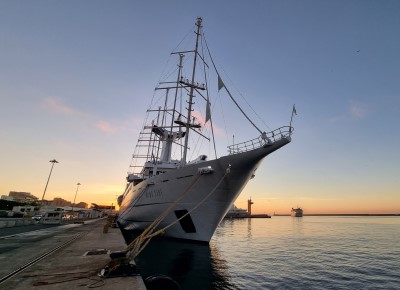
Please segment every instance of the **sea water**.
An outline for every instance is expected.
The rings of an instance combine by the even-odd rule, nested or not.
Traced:
[[[306,216],[299,218],[284,216],[274,216],[270,219],[259,218],[253,219],[224,219],[217,229],[209,245],[186,243],[174,241],[158,240],[152,241],[136,260],[144,277],[157,274],[167,275],[177,281],[183,290],[232,289],[383,289],[400,289],[400,217],[370,217]]]

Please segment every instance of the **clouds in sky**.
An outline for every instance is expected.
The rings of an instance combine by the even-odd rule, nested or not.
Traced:
[[[98,129],[103,132],[110,133],[112,133],[116,131],[118,129],[111,124],[109,122],[100,120],[96,124],[97,129]]]
[[[62,99],[55,97],[47,97],[42,101],[42,105],[45,110],[58,114],[73,115],[78,113],[76,110],[71,107],[70,107],[65,104],[64,103]]]
[[[128,121],[117,122],[111,123],[107,121],[102,120],[98,120],[96,124],[96,128],[101,132],[109,134],[122,132],[126,131],[130,131],[131,127],[130,129],[129,125],[135,126],[130,122]]]
[[[54,114],[68,116],[75,118],[78,118],[81,124],[85,124],[89,127],[94,127],[99,132],[108,134],[119,133],[130,131],[138,125],[142,121],[129,119],[125,120],[118,120],[112,121],[99,118],[95,116],[82,111],[80,111],[66,104],[62,98],[58,97],[48,97],[43,99],[41,103],[41,107],[46,111]]]
[[[350,105],[350,113],[352,118],[355,119],[364,119],[366,116],[368,112],[366,106],[362,104],[358,103],[353,103],[351,104]]]
[[[369,112],[366,104],[361,103],[363,102],[349,101],[347,105],[346,104],[345,112],[339,115],[329,118],[329,121],[332,123],[351,120],[351,119],[356,120],[362,120],[366,118]]]

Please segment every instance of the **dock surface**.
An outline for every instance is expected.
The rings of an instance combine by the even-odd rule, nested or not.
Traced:
[[[0,278],[4,281],[0,283],[0,289],[24,289],[83,289],[87,288],[106,289],[129,289],[146,290],[142,277],[138,274],[121,277],[103,278],[98,275],[101,271],[110,261],[109,252],[121,251],[127,246],[118,228],[108,228],[107,232],[103,233],[106,220],[96,220],[81,224],[60,226],[56,228],[51,228],[52,234],[49,234],[42,230],[8,237],[1,239]],[[25,269],[9,278],[3,279],[9,274],[21,268]]]

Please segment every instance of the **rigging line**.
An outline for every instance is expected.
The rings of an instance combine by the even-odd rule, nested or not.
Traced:
[[[188,31],[184,37],[182,39],[172,51],[175,51],[184,41],[192,31],[194,29],[195,25],[193,25]],[[171,57],[169,57],[165,65],[160,77],[159,81],[160,83],[162,79],[165,71],[166,71],[168,64],[170,61]]]
[[[193,150],[192,148],[189,160],[193,160],[195,155],[195,154],[200,155],[201,146],[202,142],[200,141],[204,140],[201,135],[197,135],[197,140],[193,140],[195,139],[194,137],[192,141],[193,145]]]
[[[188,31],[186,34],[178,44],[172,51],[176,51],[177,49],[183,42],[188,36],[188,35],[192,35],[193,28],[194,29],[196,29],[196,24],[194,24]]]
[[[158,81],[156,86],[155,87],[157,87],[157,85],[163,80],[161,79],[165,79],[164,74],[167,69],[168,66],[171,59],[171,55],[167,60],[165,65],[164,66],[164,67]],[[170,72],[169,75],[171,74]]]
[[[221,101],[221,96],[219,95],[218,101],[220,108],[221,113],[222,111],[221,116],[223,121],[224,129],[227,134],[225,134],[226,139],[226,143],[229,144],[228,131],[227,125],[227,121],[225,119],[224,109]]]
[[[229,76],[223,68],[222,69],[230,82],[242,98],[253,112],[262,123],[267,127],[269,131],[273,131],[272,130],[265,122],[257,113],[243,95],[237,87],[235,87],[233,82],[229,77]]]
[[[179,69],[173,68],[169,73],[162,78],[160,78],[160,80],[157,85],[157,88],[163,81],[167,81],[172,75],[176,74],[176,71]],[[177,65],[176,61],[175,64]]]
[[[216,160],[218,158],[217,155],[215,139],[214,133],[212,119],[212,115],[210,111],[209,114],[209,118],[211,130],[211,135],[212,135],[214,150]],[[207,118],[207,110],[210,109],[211,112],[211,108],[209,108],[210,105],[209,103],[210,101],[208,88],[207,87],[206,94],[207,100],[206,115],[206,120]],[[208,82],[207,73],[205,66],[206,66],[205,62],[203,60],[204,74],[206,85],[207,86],[208,86]],[[205,55],[204,51],[204,47],[203,42],[205,41],[205,37],[204,32],[203,30],[201,41],[202,45],[202,52],[203,56]]]
[[[133,162],[135,167],[136,165],[138,160],[135,157],[134,159],[135,153],[139,151],[138,146],[138,144],[136,144],[130,165],[129,167],[133,166],[132,165]],[[140,139],[143,129],[149,117],[149,111],[146,111],[145,118],[143,120],[140,132],[139,133],[139,139]],[[155,91],[154,90],[153,95],[150,103],[150,107],[151,107],[154,100],[155,95]],[[128,173],[130,170],[131,169],[128,169]]]
[[[247,119],[254,127],[260,134],[264,134],[263,133],[253,122],[242,109],[233,97],[228,89],[224,84],[223,86],[230,97],[235,104],[242,113]],[[214,68],[219,78],[220,78],[220,75],[217,69],[213,59],[210,52],[207,42],[204,35],[204,38],[207,50]]]

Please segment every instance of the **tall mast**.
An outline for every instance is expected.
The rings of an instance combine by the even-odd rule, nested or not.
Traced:
[[[187,153],[188,147],[188,141],[191,124],[191,116],[194,93],[195,75],[197,59],[198,50],[198,46],[200,33],[202,21],[202,17],[198,17],[197,20],[196,24],[197,28],[196,37],[196,43],[194,53],[194,59],[192,75],[190,90],[189,94],[188,109],[187,121],[186,126],[186,130],[184,148],[183,156],[182,161],[183,164],[186,164]]]
[[[183,60],[184,54],[180,53],[179,55],[179,59],[180,58],[178,67],[179,67],[178,71],[178,75],[176,83],[175,94],[173,109],[172,113],[171,124],[170,134],[172,134],[173,125],[175,118],[176,104],[178,95],[179,87],[179,82],[181,78],[182,69],[183,65]]]

